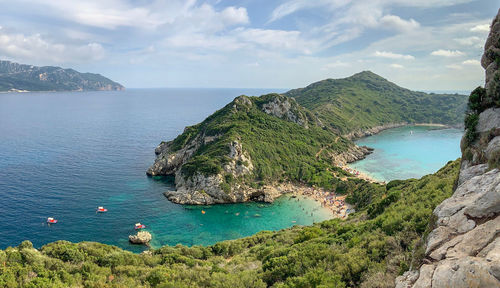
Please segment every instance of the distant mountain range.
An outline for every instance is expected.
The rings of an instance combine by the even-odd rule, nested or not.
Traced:
[[[0,61],[0,91],[10,91],[14,92],[31,91],[96,91],[125,90],[124,86],[105,77],[99,74],[89,73],[81,73],[72,69],[64,69],[60,67],[48,66],[41,67],[30,65],[20,64],[8,61]]]

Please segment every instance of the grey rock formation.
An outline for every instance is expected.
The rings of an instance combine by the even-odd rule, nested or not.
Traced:
[[[149,243],[152,239],[152,235],[149,232],[145,231],[140,231],[135,235],[129,235],[129,241],[133,244],[140,244],[145,245]]]
[[[288,120],[289,121],[308,128],[307,118],[297,109],[298,105],[296,104],[294,99],[280,95],[275,95],[272,100],[262,105],[262,111],[268,114],[275,116],[279,118]]]
[[[436,227],[427,238],[425,255],[427,264],[422,265],[419,270],[407,272],[396,279],[395,287],[452,287],[456,288],[475,287],[500,287],[500,170],[491,165],[492,161],[498,161],[494,155],[500,151],[500,138],[496,132],[500,127],[500,108],[496,108],[495,99],[499,99],[498,88],[500,84],[498,67],[495,62],[500,56],[499,43],[500,30],[499,13],[492,24],[490,34],[485,46],[485,52],[482,59],[482,64],[486,71],[486,96],[481,103],[490,108],[483,111],[479,116],[479,121],[475,128],[478,133],[478,138],[475,142],[470,144],[474,155],[468,159],[463,159],[460,174],[455,192],[451,197],[445,200],[432,212],[437,218]]]
[[[342,136],[350,140],[353,140],[373,135],[379,133],[384,130],[400,127],[408,125],[408,123],[407,122],[403,122],[399,123],[391,123],[366,129],[357,130]]]
[[[500,81],[497,80],[500,78],[500,73],[498,65],[498,60],[500,56],[500,18],[497,14],[497,17],[492,21],[490,32],[485,45],[485,50],[481,60],[482,67],[486,69],[485,82],[485,87],[487,92],[488,98],[483,100],[489,103],[494,102],[496,98],[496,100],[500,99]]]
[[[359,146],[355,145],[350,147],[348,147],[350,148],[346,151],[336,155],[329,155],[335,164],[339,165],[339,164],[343,165],[347,163],[351,163],[360,160],[364,159],[366,156],[372,153],[374,149],[366,146]]]
[[[294,98],[289,97],[282,95],[274,94],[271,100],[266,103],[262,105],[261,110],[267,114],[295,123],[305,128],[309,128],[310,124],[309,122],[313,122],[317,125],[322,127],[323,125],[320,120],[316,117],[312,115],[307,115],[302,107],[298,104]]]

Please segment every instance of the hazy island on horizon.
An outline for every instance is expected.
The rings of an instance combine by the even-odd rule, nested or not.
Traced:
[[[66,69],[54,66],[38,66],[15,63],[15,62],[0,60],[0,92],[27,92],[34,91],[38,92],[49,91],[120,91],[125,89],[124,86],[105,77],[99,74],[89,73],[82,73],[72,69]]]

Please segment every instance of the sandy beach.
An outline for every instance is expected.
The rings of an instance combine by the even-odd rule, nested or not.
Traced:
[[[351,213],[355,211],[353,207],[349,204],[345,202],[346,195],[337,195],[334,191],[330,191],[322,188],[309,187],[305,186],[295,186],[294,184],[294,189],[292,189],[291,197],[295,197],[299,195],[311,198],[320,203],[322,207],[324,207],[330,210],[334,218],[345,218]]]

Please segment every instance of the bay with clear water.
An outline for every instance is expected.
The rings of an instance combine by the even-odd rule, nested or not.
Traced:
[[[170,179],[155,180],[146,176],[145,171],[154,161],[154,149],[161,141],[174,139],[186,126],[198,123],[239,95],[259,95],[280,90],[246,89],[131,89],[119,92],[0,93],[0,249],[18,245],[24,240],[30,240],[37,247],[56,240],[81,241],[96,241],[121,247],[136,252],[142,251],[145,247],[128,244],[128,235],[134,233],[134,223],[144,223],[153,236],[152,246],[184,244],[189,245],[209,245],[219,241],[252,235],[263,230],[277,230],[297,225],[307,225],[330,218],[330,213],[313,200],[305,199],[298,201],[285,196],[280,198],[273,204],[250,203],[207,206],[184,206],[171,203],[163,196],[163,192],[174,187]],[[47,217],[55,217],[60,222],[49,227],[45,223]],[[95,214],[96,206],[104,206],[110,210],[102,214]]]
[[[154,149],[161,141],[174,139],[186,126],[198,123],[239,95],[259,95],[280,90],[248,89],[131,89],[119,92],[0,93],[0,249],[17,245],[24,240],[31,240],[36,247],[58,240],[79,241],[96,241],[121,247],[136,252],[142,251],[145,247],[128,244],[128,235],[134,233],[134,223],[144,223],[153,236],[152,246],[173,245],[209,245],[219,241],[252,235],[263,230],[277,230],[297,225],[308,225],[331,218],[330,212],[311,199],[293,199],[287,196],[279,198],[273,204],[251,203],[204,206],[184,206],[171,203],[161,193],[174,188],[171,178],[154,179],[146,176],[145,171],[154,161]],[[385,131],[375,136],[359,140],[358,144],[376,148],[374,153],[353,166],[383,180],[401,179],[420,176],[434,172],[448,161],[459,157],[458,143],[462,132],[456,129],[436,130],[426,127],[405,127]],[[49,227],[45,222],[47,217],[55,217],[60,222]],[[96,206],[104,206],[110,210],[103,214],[95,214]]]
[[[377,180],[386,182],[397,179],[419,178],[425,175],[433,173],[443,167],[448,161],[457,159],[461,156],[460,145],[460,141],[463,134],[463,129],[445,129],[428,126],[407,126],[386,130],[378,134],[358,140],[355,144],[364,145],[374,148],[374,152],[362,160],[349,164],[350,167],[360,171]]]

